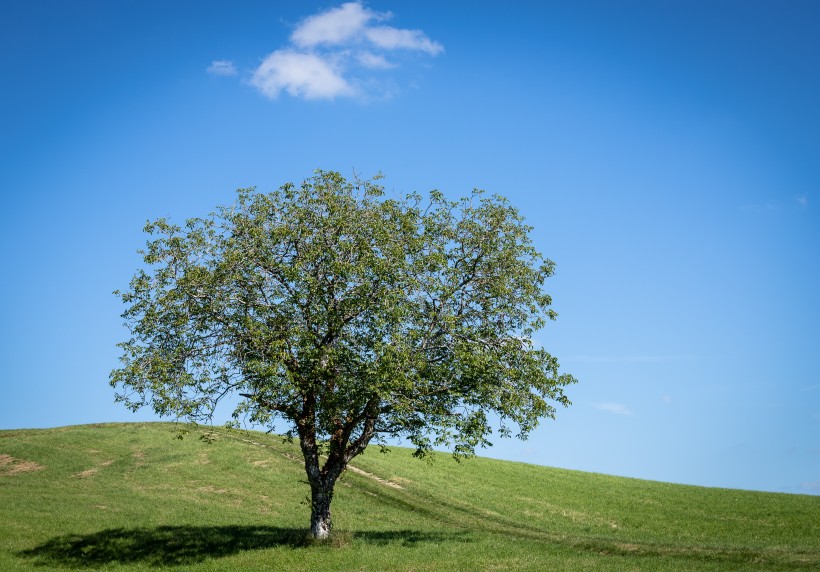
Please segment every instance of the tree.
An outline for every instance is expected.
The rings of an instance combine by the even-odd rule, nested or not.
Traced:
[[[330,506],[335,483],[351,459],[363,452],[369,443],[392,437],[408,439],[421,457],[437,446],[450,446],[456,457],[473,455],[477,446],[486,445],[495,425],[502,436],[526,437],[542,417],[555,418],[555,404],[570,405],[562,387],[576,380],[560,371],[556,358],[532,343],[531,336],[557,315],[550,309],[551,298],[541,290],[554,265],[533,248],[523,217],[504,198],[477,191],[454,203],[435,190],[426,199],[416,193],[400,199],[387,198],[376,180],[348,182],[337,172],[318,171],[299,186],[288,184],[269,194],[240,189],[235,204],[219,208],[207,218],[190,218],[182,228],[162,219],[146,224],[145,268],[136,272],[127,292],[116,292],[126,305],[123,317],[132,337],[122,344],[121,366],[109,377],[118,399],[133,410],[150,405],[159,415],[198,420],[210,418],[218,401],[231,394],[242,397],[234,415],[271,428],[276,420],[287,421],[290,437],[298,436],[311,493],[311,535],[324,539],[331,530]]]

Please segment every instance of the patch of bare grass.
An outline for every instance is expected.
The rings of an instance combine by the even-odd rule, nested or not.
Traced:
[[[72,475],[73,478],[78,478],[82,479],[91,477],[98,473],[100,469],[110,465],[115,461],[112,460],[104,461],[96,466]]]
[[[6,454],[0,454],[0,476],[9,476],[21,473],[35,471],[44,469],[44,466],[32,461],[16,458]]]

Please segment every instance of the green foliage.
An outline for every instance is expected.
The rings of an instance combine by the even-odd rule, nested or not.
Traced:
[[[241,189],[235,204],[220,208],[208,218],[188,220],[183,228],[160,218],[144,227],[151,238],[143,254],[146,267],[133,277],[128,291],[119,294],[127,307],[123,315],[133,337],[122,344],[122,366],[110,375],[119,400],[134,409],[149,405],[159,414],[198,420],[208,419],[218,401],[231,393],[244,396],[234,415],[265,426],[284,418],[312,454],[328,454],[332,463],[343,466],[374,438],[401,437],[408,439],[422,457],[435,446],[450,446],[456,456],[468,456],[492,434],[488,412],[500,420],[499,434],[526,437],[542,418],[555,416],[555,404],[570,404],[562,389],[575,379],[559,372],[557,359],[531,343],[531,335],[556,316],[542,287],[555,266],[533,248],[523,217],[504,198],[477,191],[454,203],[435,190],[427,197],[387,198],[375,181],[347,181],[336,172],[319,171],[300,186],[287,184],[269,195]]]
[[[240,189],[235,205],[220,208],[207,219],[189,219],[183,229],[163,219],[145,225],[152,238],[143,254],[147,267],[134,275],[128,291],[120,294],[127,307],[123,315],[133,337],[122,344],[122,367],[111,372],[118,399],[133,409],[149,405],[158,413],[196,421],[210,418],[219,400],[235,393],[243,398],[233,414],[270,427],[279,418],[289,423],[291,436],[298,434],[311,492],[313,536],[324,539],[331,530],[330,505],[335,484],[350,460],[364,451],[372,439],[382,443],[388,436],[408,438],[422,457],[435,446],[450,446],[456,458],[474,455],[475,447],[489,444],[489,411],[500,421],[499,433],[525,438],[541,418],[555,416],[555,404],[570,404],[562,389],[575,379],[559,372],[557,360],[530,340],[534,332],[555,316],[543,287],[554,266],[534,249],[522,217],[504,198],[474,191],[471,196],[451,203],[435,190],[426,200],[415,194],[400,200],[385,197],[383,189],[372,181],[347,182],[339,173],[319,171],[299,187],[289,184],[267,195]]]

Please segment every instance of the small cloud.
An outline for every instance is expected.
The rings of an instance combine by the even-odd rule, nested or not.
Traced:
[[[666,404],[671,404],[673,400],[673,398],[669,395],[662,395],[661,397],[661,401]]]
[[[434,56],[442,52],[444,48],[442,45],[429,39],[421,30],[404,30],[386,26],[370,28],[366,32],[366,37],[378,47],[389,50],[400,49],[418,50]]]
[[[765,202],[767,203],[755,204],[747,204],[740,207],[742,211],[757,213],[773,212],[777,208],[775,204],[771,202]]]
[[[279,50],[268,55],[254,73],[250,83],[264,95],[272,99],[277,98],[281,92],[285,91],[292,96],[308,99],[332,99],[336,97],[353,95],[355,91],[339,72],[331,61],[314,54],[300,53],[288,50]]]
[[[390,78],[384,79],[384,71],[398,68],[401,52],[418,52],[432,56],[442,53],[444,49],[441,44],[432,40],[421,30],[397,28],[381,24],[394,16],[389,12],[377,12],[368,8],[360,1],[346,3],[305,18],[294,29],[290,36],[290,43],[266,56],[249,81],[265,96],[275,100],[283,91],[294,97],[309,99],[333,99],[337,97],[361,97],[367,100],[377,93],[386,98],[395,91]]]
[[[322,45],[340,45],[351,41],[357,38],[371,20],[388,18],[390,14],[380,15],[367,9],[359,2],[349,2],[337,7],[307,18],[298,26],[291,35],[291,40],[296,46],[307,48]]]
[[[363,67],[371,69],[390,69],[396,66],[388,61],[384,56],[365,51],[356,54],[356,59]]]
[[[820,481],[813,481],[809,482],[804,482],[800,484],[798,488],[802,491],[811,494],[820,494]]]
[[[237,75],[237,70],[232,61],[226,60],[214,60],[206,71],[212,75],[225,77]]]
[[[624,405],[615,403],[594,403],[593,407],[600,410],[619,415],[631,416],[634,413]]]
[[[769,201],[762,203],[752,203],[744,205],[740,207],[742,211],[756,213],[767,213],[782,212],[795,206],[803,210],[807,209],[809,205],[809,196],[806,192],[792,196],[794,202],[790,202],[783,198],[777,200]]]
[[[667,363],[685,361],[690,361],[699,359],[693,356],[675,355],[622,355],[618,356],[614,355],[601,355],[597,356],[591,355],[578,355],[568,357],[567,360],[588,363],[618,363],[627,364],[650,363]]]

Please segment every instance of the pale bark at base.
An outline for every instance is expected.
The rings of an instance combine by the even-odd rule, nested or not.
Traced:
[[[332,524],[330,510],[330,505],[332,497],[332,491],[318,490],[312,490],[311,517],[311,523],[310,532],[312,537],[316,539],[325,539],[329,537],[332,528]]]

